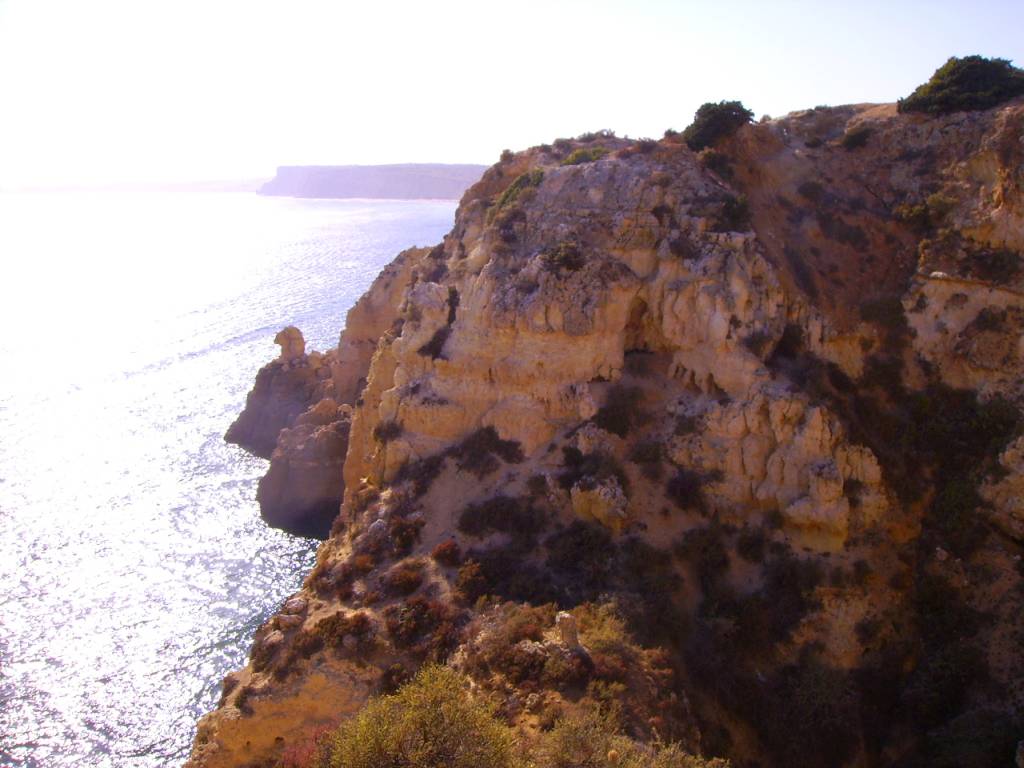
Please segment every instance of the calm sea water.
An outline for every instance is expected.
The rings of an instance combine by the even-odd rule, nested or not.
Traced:
[[[316,543],[267,528],[259,518],[254,489],[266,463],[224,443],[221,436],[241,407],[257,369],[276,355],[273,334],[287,323],[300,326],[314,349],[334,346],[346,312],[385,264],[403,247],[436,243],[452,224],[454,202],[304,201],[243,194],[0,195],[0,766],[177,766],[186,758],[196,719],[216,704],[221,676],[244,663],[252,632],[299,583],[313,561]]]

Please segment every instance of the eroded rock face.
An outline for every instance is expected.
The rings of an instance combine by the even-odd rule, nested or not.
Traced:
[[[349,713],[394,663],[413,669],[432,653],[466,669],[498,631],[491,618],[478,627],[476,597],[574,605],[617,595],[633,619],[661,626],[679,609],[689,618],[668,628],[704,704],[721,677],[734,674],[753,696],[789,688],[797,671],[845,691],[855,681],[893,674],[892,685],[931,660],[898,653],[935,643],[919,602],[934,577],[949,583],[945,599],[970,594],[972,608],[997,612],[1006,621],[969,639],[993,661],[993,678],[1008,691],[1024,682],[1007,640],[1016,606],[1011,548],[1023,538],[1024,446],[978,435],[979,424],[1008,441],[1007,414],[1020,406],[1022,379],[1022,126],[1024,102],[940,119],[898,114],[893,105],[820,108],[747,127],[715,149],[727,160],[699,157],[670,136],[652,146],[604,136],[610,154],[592,163],[561,164],[575,144],[520,153],[489,170],[465,196],[442,245],[401,253],[350,312],[337,349],[305,356],[292,333],[282,338],[283,358],[262,371],[237,430],[274,453],[259,495],[267,519],[288,520],[343,502],[340,519],[303,588],[260,632],[244,680],[251,706],[232,695],[204,721],[191,765],[241,765],[274,758],[298,733]],[[736,759],[763,761],[772,737],[727,696],[702,710],[733,735]],[[556,648],[586,644],[587,624],[557,614],[547,635],[515,640],[525,666],[545,666]],[[504,697],[505,711],[517,718],[522,693],[505,677],[473,680]],[[693,745],[701,738],[681,683],[675,724]],[[327,646],[310,639],[313,626],[340,632]],[[865,129],[867,145],[847,148],[843,136]],[[1001,575],[994,582],[972,583],[982,564]],[[999,425],[983,405],[1007,397]],[[931,434],[963,447],[959,464]],[[648,702],[627,684],[623,706]],[[727,664],[709,666],[724,649],[741,650]],[[343,701],[333,717],[315,695]],[[528,700],[567,703],[550,689]],[[342,694],[354,658],[361,678]],[[957,404],[964,413],[944,414],[933,402]],[[601,655],[571,674],[593,675]],[[845,759],[869,761],[856,745]],[[894,755],[914,746],[904,741],[890,745]]]
[[[745,400],[706,404],[706,410],[697,416],[702,428],[674,439],[671,448],[673,458],[679,463],[719,477],[707,490],[717,504],[741,517],[752,509],[777,510],[793,526],[820,530],[834,537],[838,545],[845,541],[851,525],[850,487],[856,487],[857,527],[861,529],[880,522],[890,509],[881,468],[875,457],[867,447],[850,443],[838,418],[821,405],[812,405],[805,396],[768,388]]]
[[[982,496],[991,505],[987,512],[991,521],[1007,535],[1024,544],[1024,438],[1018,438],[1003,451],[999,458],[999,463],[1003,476],[999,481],[989,480],[981,489]]]
[[[351,406],[339,406],[330,398],[325,398],[298,417],[294,425],[280,432],[267,474],[259,481],[257,497],[263,517],[269,525],[302,535],[325,539],[339,511],[343,493],[343,465],[347,448]]]
[[[259,457],[269,459],[272,454],[281,430],[291,425],[295,419],[317,401],[322,384],[316,370],[307,365],[276,361],[263,367],[257,375],[254,387],[247,397],[246,407],[224,435],[226,441],[240,446]]]
[[[325,539],[340,508],[344,487],[343,467],[351,429],[352,407],[362,392],[374,347],[382,334],[396,322],[403,292],[413,277],[412,268],[425,250],[412,249],[399,255],[377,278],[372,287],[349,312],[337,349],[306,354],[302,332],[292,325],[281,330],[273,340],[282,348],[279,358],[261,369],[243,411],[224,438],[271,462],[267,474],[260,480],[257,496],[263,518],[268,524],[299,535]]]

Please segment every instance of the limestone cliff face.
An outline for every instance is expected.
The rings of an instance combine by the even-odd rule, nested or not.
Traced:
[[[1019,648],[1024,467],[1019,429],[1024,348],[1024,102],[938,118],[898,114],[892,105],[821,108],[750,126],[699,156],[677,138],[637,143],[606,136],[533,149],[498,163],[466,194],[442,245],[402,253],[351,311],[339,345],[305,368],[280,361],[263,370],[236,432],[265,453],[275,427],[272,469],[261,485],[261,503],[308,505],[343,489],[345,503],[302,591],[257,634],[250,666],[227,684],[223,706],[202,721],[190,766],[232,766],[269,761],[314,729],[332,725],[393,676],[428,659],[448,660],[503,697],[509,719],[535,729],[537,706],[571,709],[597,689],[578,682],[527,681],[475,664],[498,620],[475,600],[482,595],[585,612],[611,595],[649,650],[661,648],[674,659],[673,706],[655,713],[651,690],[629,676],[614,679],[640,734],[660,733],[743,764],[888,765],[920,756],[961,727],[989,728],[1021,716],[1024,669]],[[546,669],[565,654],[554,640],[515,647]],[[991,688],[948,669],[983,663]],[[607,149],[585,163],[565,164],[575,149]],[[808,734],[803,723],[818,719],[825,706],[828,724]],[[608,685],[600,666],[581,674]]]

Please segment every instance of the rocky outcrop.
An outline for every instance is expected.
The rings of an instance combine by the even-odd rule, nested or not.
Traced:
[[[268,471],[258,484],[257,498],[264,520],[271,526],[315,538],[326,538],[340,508],[343,492],[343,465],[348,443],[351,407],[338,405],[330,398],[325,398],[298,417],[292,426],[279,433]]]
[[[270,459],[269,469],[258,485],[257,499],[266,523],[302,536],[326,538],[339,511],[344,491],[344,463],[350,436],[352,409],[363,389],[374,348],[382,334],[395,324],[408,282],[419,277],[412,267],[428,252],[424,249],[411,249],[398,256],[377,278],[370,289],[350,311],[337,349],[306,354],[303,334],[292,325],[281,330],[273,340],[282,348],[279,357],[259,371],[254,388],[247,397],[246,406],[224,437],[260,457]]]
[[[280,431],[293,424],[296,418],[319,400],[324,391],[324,382],[330,375],[329,369],[320,364],[321,358],[309,358],[305,353],[305,345],[300,330],[289,326],[277,334],[274,341],[281,346],[281,355],[258,372],[253,390],[248,395],[245,408],[226,433],[225,440],[238,445],[261,458],[271,459]]]
[[[392,672],[446,658],[498,698],[509,720],[529,731],[540,703],[567,712],[587,698],[615,695],[640,735],[675,733],[691,748],[718,743],[737,760],[770,765],[887,765],[905,755],[928,755],[969,717],[1002,729],[1021,708],[1003,693],[1024,684],[1011,626],[1020,612],[1021,383],[1022,101],[991,110],[937,118],[897,113],[894,104],[820,108],[748,126],[698,156],[673,135],[654,143],[594,135],[506,157],[466,193],[443,244],[401,253],[351,311],[338,346],[303,368],[301,352],[260,372],[245,433],[275,435],[271,470],[260,486],[261,503],[288,510],[343,496],[342,512],[299,596],[309,614],[280,613],[259,631],[245,679],[259,706],[231,695],[203,723],[192,765],[239,765],[273,758],[294,733],[330,720],[319,698],[300,719],[314,681],[350,679],[352,662],[365,664],[360,683],[339,696],[338,720]],[[943,678],[950,665],[986,662],[992,686]],[[659,654],[670,656],[683,677],[668,681]],[[575,612],[570,620],[538,608],[552,603]],[[929,709],[935,690],[957,707]]]

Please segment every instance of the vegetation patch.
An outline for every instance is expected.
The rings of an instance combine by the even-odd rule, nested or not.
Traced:
[[[462,555],[461,550],[457,542],[453,538],[437,544],[431,553],[431,557],[440,564],[447,567],[456,567],[462,563]]]
[[[468,535],[480,538],[494,532],[506,533],[514,538],[520,545],[527,547],[533,542],[546,523],[546,517],[542,510],[535,507],[526,500],[499,495],[485,501],[469,505],[463,510],[458,519],[458,529]]]
[[[581,148],[577,148],[566,157],[561,163],[563,166],[576,165],[592,162],[600,159],[608,154],[609,150],[605,147],[597,146],[599,147]]]
[[[751,226],[751,213],[749,204],[745,195],[729,196],[722,204],[715,223],[714,232],[744,232],[749,230]]]
[[[395,420],[386,420],[378,423],[373,430],[373,437],[376,441],[386,445],[389,442],[400,437],[403,433],[403,426]]]
[[[1024,70],[1012,66],[1008,60],[997,58],[988,59],[976,55],[960,58],[952,57],[932,75],[929,81],[921,85],[908,97],[898,102],[899,112],[922,112],[933,115],[940,115],[963,111],[988,109],[1018,96],[1024,95]]]
[[[401,466],[394,479],[393,483],[397,485],[406,482],[411,482],[413,486],[413,493],[418,498],[426,494],[443,468],[446,454],[442,453],[421,459],[407,462]]]
[[[817,222],[824,236],[832,240],[862,251],[867,249],[869,245],[868,237],[859,226],[850,224],[841,217],[826,211],[818,211],[816,215]]]
[[[441,359],[445,359],[443,352],[444,346],[451,332],[451,327],[446,325],[437,329],[428,342],[424,344],[417,350],[418,354],[429,357],[434,360]]]
[[[524,457],[519,441],[501,439],[494,426],[487,426],[479,429],[469,435],[459,444],[449,449],[447,453],[453,457],[459,470],[467,471],[481,478],[497,470],[500,465],[498,459],[514,465],[522,462]]]
[[[586,260],[577,241],[573,240],[565,240],[554,246],[542,249],[541,254],[542,264],[545,270],[556,273],[561,271],[570,272],[580,271],[586,264]]]
[[[646,440],[635,445],[629,456],[630,460],[640,466],[642,474],[649,480],[654,481],[661,480],[664,474],[665,447],[662,442],[655,440]]]
[[[406,596],[413,593],[422,585],[424,578],[424,566],[422,562],[417,560],[405,560],[393,566],[381,579],[381,583],[386,593],[392,596]]]
[[[696,113],[693,123],[684,130],[682,136],[691,150],[700,151],[715,144],[722,139],[732,135],[740,128],[753,120],[753,112],[747,109],[738,101],[724,101],[717,103],[704,103]]]
[[[692,565],[705,592],[711,592],[729,569],[729,557],[723,539],[723,531],[717,521],[713,521],[709,526],[687,530],[674,546],[674,554]]]
[[[841,139],[841,146],[848,151],[855,150],[866,146],[873,130],[868,126],[861,125],[847,131]]]
[[[704,149],[699,156],[699,160],[702,165],[726,180],[732,180],[734,172],[731,160],[728,155],[723,152],[712,149]]]
[[[414,768],[418,766],[445,766],[449,768],[514,768],[519,765],[512,731],[497,718],[495,706],[486,699],[469,695],[466,680],[447,667],[428,665],[396,693],[370,700],[353,719],[345,721],[334,735],[328,764],[330,768]]]
[[[578,482],[586,478],[598,481],[614,478],[618,483],[623,492],[628,495],[630,484],[627,476],[622,466],[614,456],[598,451],[584,454],[577,448],[566,445],[563,449],[563,460],[565,469],[559,474],[558,479],[559,486],[568,491]]]
[[[504,191],[498,199],[490,214],[495,215],[502,210],[513,205],[525,190],[538,187],[544,179],[544,173],[542,169],[534,169],[518,176]]]
[[[703,473],[680,467],[669,481],[666,487],[666,495],[679,509],[695,511],[703,515],[707,513],[707,504],[702,490],[706,483],[720,480],[720,473]]]
[[[593,419],[594,423],[599,427],[620,437],[626,437],[633,427],[645,423],[646,418],[640,408],[640,404],[643,399],[643,391],[638,387],[631,387],[615,384],[607,392],[604,405],[598,410]]]
[[[387,607],[384,612],[386,630],[397,647],[411,650],[418,655],[442,662],[456,646],[459,638],[459,624],[462,618],[453,608],[444,602],[419,595],[415,595],[402,602]]]
[[[394,514],[388,524],[388,533],[394,552],[399,555],[404,555],[408,553],[419,539],[421,530],[425,524],[422,519],[418,518],[411,519],[402,515]]]
[[[359,640],[364,640],[373,635],[373,624],[368,614],[361,611],[350,613],[338,610],[335,614],[319,621],[314,627],[313,634],[324,645],[331,647],[341,647],[346,636],[352,636]]]

